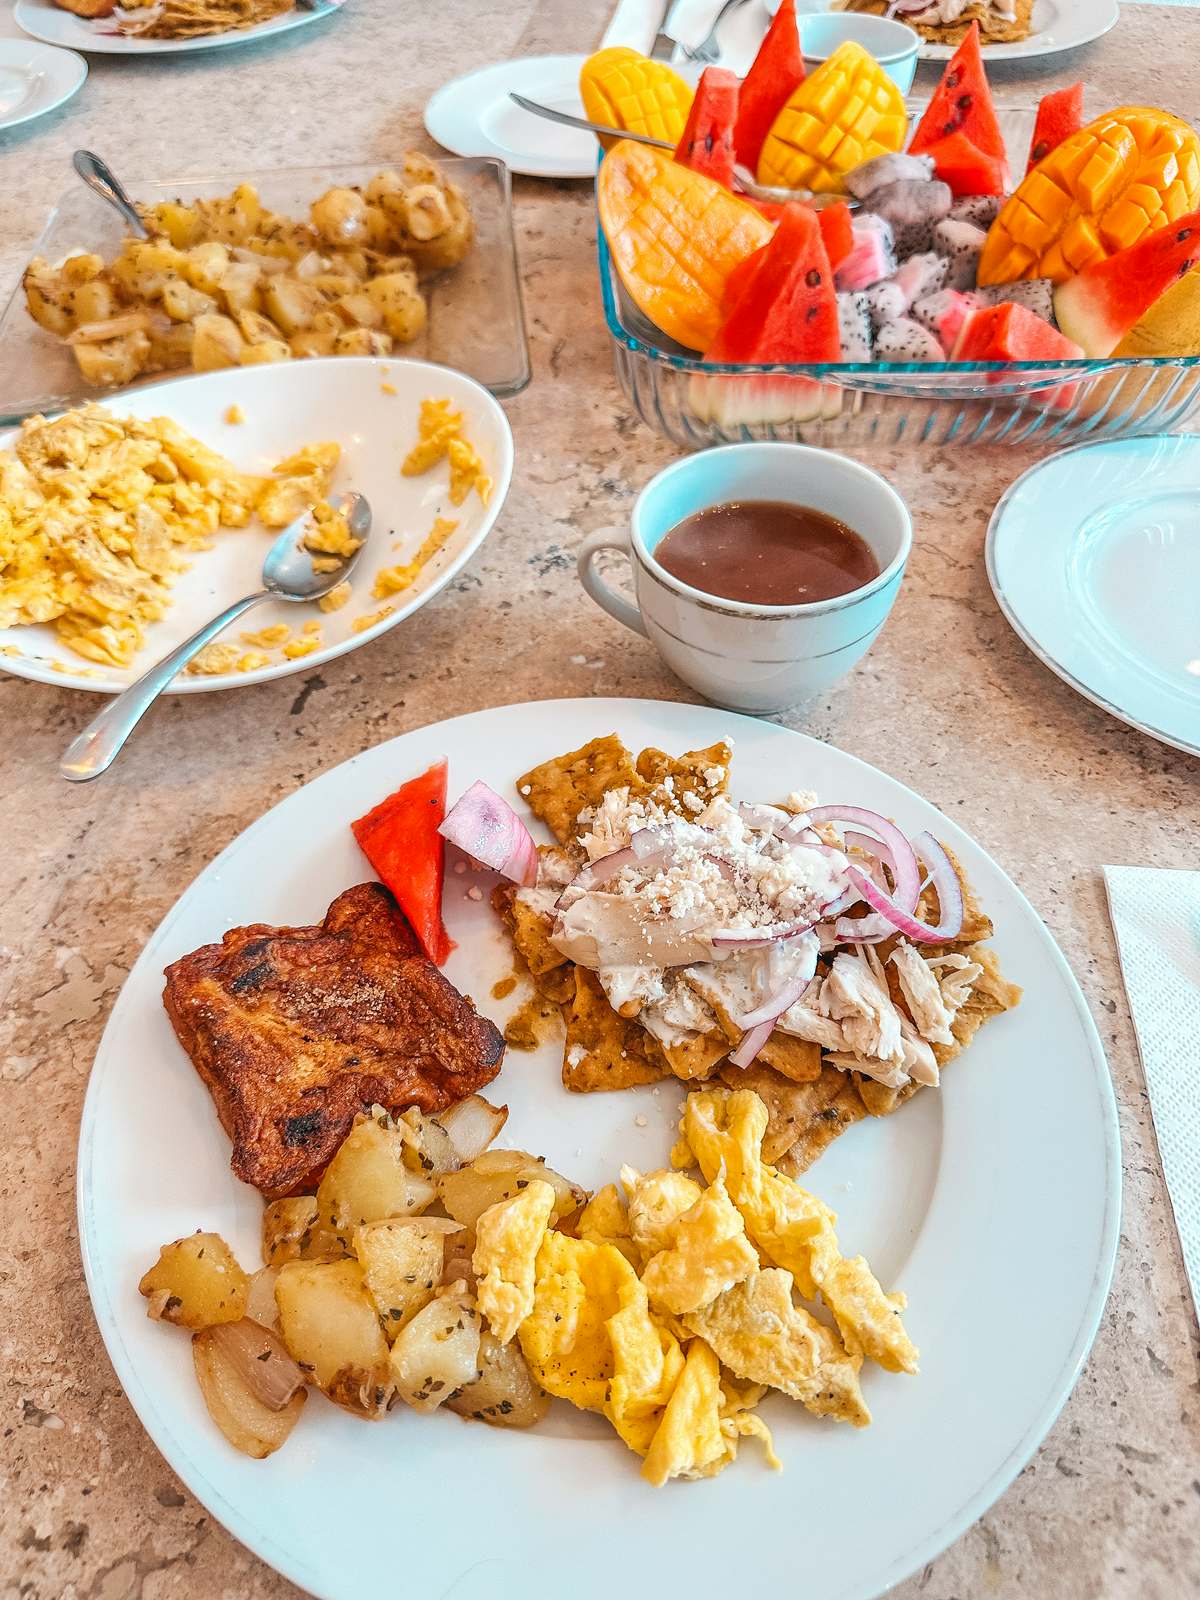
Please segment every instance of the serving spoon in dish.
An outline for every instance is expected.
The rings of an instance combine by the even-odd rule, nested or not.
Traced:
[[[282,531],[267,552],[262,569],[262,589],[233,603],[163,658],[105,706],[68,747],[60,763],[61,776],[76,783],[96,778],[109,768],[147,710],[188,662],[232,622],[258,603],[270,599],[301,603],[315,601],[327,594],[346,578],[363,552],[371,524],[371,509],[364,496],[351,492],[344,497],[340,508],[353,538],[360,540],[357,550],[337,560],[336,570],[317,571],[314,556],[304,543],[312,528],[311,512],[305,512]]]
[[[149,239],[149,233],[128,193],[106,162],[92,151],[78,148],[72,155],[74,169],[88,187],[116,210],[132,234],[141,239]]]

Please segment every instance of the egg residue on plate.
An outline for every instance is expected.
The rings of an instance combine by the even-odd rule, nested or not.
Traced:
[[[78,655],[103,665],[128,666],[145,640],[145,626],[162,618],[171,602],[171,588],[189,564],[184,555],[208,548],[219,528],[245,528],[256,515],[268,527],[281,527],[305,510],[314,510],[315,526],[308,544],[330,563],[357,547],[342,517],[324,501],[341,449],[336,443],[315,443],[284,462],[266,479],[238,472],[229,462],[167,418],[121,418],[94,404],[49,420],[38,415],[25,420],[11,449],[0,451],[0,626],[51,622],[63,643]]]
[[[769,1430],[754,1410],[772,1389],[799,1400],[811,1413],[865,1426],[871,1419],[858,1379],[866,1357],[893,1371],[916,1373],[918,1356],[902,1325],[903,1296],[885,1294],[862,1257],[842,1257],[829,1207],[761,1159],[767,1109],[752,1090],[693,1091],[686,1100],[672,1169],[643,1175],[625,1166],[618,1186],[606,1185],[574,1215],[553,1226],[548,1186],[536,1182],[480,1217],[475,1257],[480,1308],[503,1343],[515,1336],[533,1376],[548,1393],[606,1418],[627,1446],[643,1458],[642,1475],[652,1483],[714,1475],[735,1459],[741,1438],[758,1437],[772,1466],[778,1466]],[[832,1326],[803,1301],[822,1303]]]

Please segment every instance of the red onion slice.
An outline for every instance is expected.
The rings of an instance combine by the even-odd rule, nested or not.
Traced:
[[[811,961],[806,961],[805,970],[755,1010],[739,1018],[739,1025],[748,1031],[752,1031],[766,1021],[772,1024],[798,1001],[807,989],[815,973],[818,951],[814,948],[811,954]]]
[[[923,923],[877,886],[867,874],[852,866],[847,870],[864,898],[892,928],[914,941],[940,943],[957,938],[965,919],[961,885],[952,863],[941,845],[926,831],[913,839],[914,850],[928,867],[930,877],[937,892],[942,920],[935,926]],[[873,943],[879,940],[874,934],[866,934],[853,920],[842,918],[835,931],[838,937],[849,942]]]
[[[779,830],[778,837],[781,843],[792,845],[804,842],[808,843],[819,838],[812,826],[812,820],[809,814],[802,813],[792,817],[784,827]]]
[[[482,781],[476,781],[446,815],[438,831],[482,866],[489,868],[523,887],[531,887],[537,882],[538,858],[535,844],[527,828],[508,804]]]
[[[780,926],[712,935],[710,942],[716,948],[748,950],[768,947],[793,940],[811,931],[815,924],[810,920]]]
[[[730,1064],[737,1067],[744,1067],[750,1065],[769,1038],[774,1028],[774,1019],[762,1022],[745,1034],[734,1051],[728,1057]]]
[[[895,881],[894,900],[909,914],[915,909],[919,895],[920,881],[919,865],[912,845],[900,829],[888,819],[875,812],[858,807],[833,805],[815,808],[808,814],[813,822],[830,821],[856,824],[872,829],[891,853],[890,865]]]
[[[738,802],[737,809],[740,819],[753,830],[766,832],[775,835],[788,823],[789,818],[787,814],[765,805],[749,802]]]
[[[642,828],[633,834],[628,845],[583,867],[564,888],[555,903],[555,909],[561,909],[569,891],[573,889],[586,890],[594,888],[609,880],[627,867],[637,866],[648,872],[670,861],[675,854],[675,846],[665,829]]]

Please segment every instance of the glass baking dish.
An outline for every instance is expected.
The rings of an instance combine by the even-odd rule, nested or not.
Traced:
[[[429,305],[428,327],[418,340],[395,348],[395,356],[430,360],[465,372],[501,398],[519,393],[530,380],[530,367],[513,227],[510,176],[504,163],[492,158],[444,158],[438,164],[465,192],[476,224],[476,243],[462,263],[423,284]],[[0,320],[0,425],[15,423],[30,413],[59,409],[113,392],[86,385],[67,345],[32,321],[19,283]],[[135,200],[150,204],[166,199],[189,200],[226,194],[242,181],[254,184],[266,206],[292,216],[307,217],[309,204],[331,185],[361,186],[389,163],[382,160],[366,164],[340,164],[151,182],[126,181]],[[108,257],[117,252],[125,232],[118,214],[80,181],[61,196],[32,252],[56,263],[79,250],[94,250]],[[180,374],[148,374],[138,382],[154,382]]]
[[[781,439],[820,445],[923,445],[1046,442],[1054,445],[1176,430],[1200,408],[1200,358],[1082,360],[1050,363],[888,363],[761,366],[708,363],[666,337],[643,316],[622,287],[601,229],[596,228],[602,298],[618,381],[642,421],[680,446],[693,449],[748,440]],[[1022,170],[1036,115],[1033,107],[1000,106],[997,111],[1015,174]],[[910,117],[919,118],[927,101],[907,101]]]

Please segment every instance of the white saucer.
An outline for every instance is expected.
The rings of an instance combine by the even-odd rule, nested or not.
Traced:
[[[555,178],[592,178],[596,172],[598,148],[593,135],[564,127],[524,111],[508,98],[513,90],[557,110],[580,116],[584,115],[578,88],[579,71],[586,58],[580,55],[557,55],[516,59],[494,64],[451,81],[433,95],[425,107],[424,121],[427,131],[438,143],[457,155],[498,157],[516,174]]]
[[[79,90],[87,76],[87,65],[84,59],[73,51],[19,38],[0,38],[0,129],[14,127],[46,114],[60,106]]]
[[[1200,438],[1194,436],[1160,436],[1078,446],[1038,464],[1016,481],[997,505],[987,533],[987,574],[1001,609],[1016,632],[1039,659],[1073,688],[1120,720],[1175,748],[1200,756]]]

